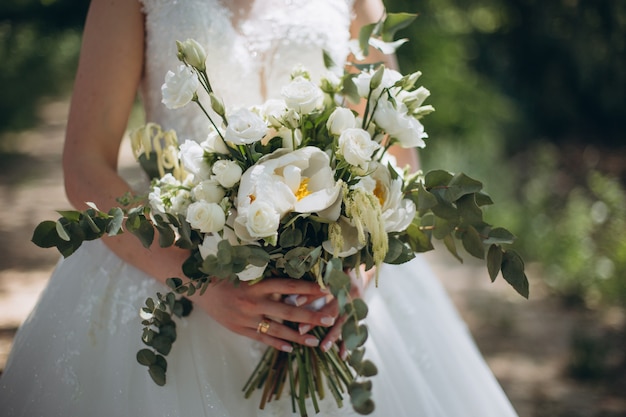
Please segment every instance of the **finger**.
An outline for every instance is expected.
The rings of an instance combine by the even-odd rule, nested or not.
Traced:
[[[287,342],[291,342],[311,347],[315,347],[319,346],[319,340],[315,336],[306,334],[302,335],[294,329],[272,320],[264,319],[255,327],[256,339],[262,342],[278,348],[283,351],[287,345],[291,346],[291,343],[284,343]]]
[[[341,335],[342,327],[346,320],[347,320],[347,316],[341,316],[334,325],[329,331],[321,342],[321,350],[326,353],[338,339]]]
[[[287,321],[314,325],[326,327],[332,326],[335,322],[337,318],[337,315],[332,315],[332,311],[312,311],[308,309],[289,305],[282,302],[274,302],[269,300],[263,304],[263,314],[277,319],[283,321]]]
[[[288,295],[289,294],[308,295],[316,297],[320,297],[330,292],[326,289],[323,289],[315,282],[300,280],[289,278],[268,278],[249,287],[249,288],[260,294],[270,294],[275,293]]]

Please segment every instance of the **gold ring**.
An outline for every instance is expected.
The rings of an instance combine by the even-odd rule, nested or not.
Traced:
[[[266,319],[262,319],[258,324],[257,329],[257,333],[266,334],[268,331],[270,327],[270,321]]]

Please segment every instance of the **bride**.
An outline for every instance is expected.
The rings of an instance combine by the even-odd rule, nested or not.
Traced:
[[[168,382],[163,388],[155,385],[143,367],[136,363],[134,355],[141,348],[139,310],[147,296],[163,290],[166,277],[182,276],[181,266],[188,253],[175,248],[144,250],[135,238],[127,234],[84,244],[79,253],[60,261],[35,309],[19,331],[0,384],[0,409],[5,416],[226,416],[237,417],[293,415],[288,395],[258,410],[258,397],[244,401],[242,387],[267,344],[287,352],[293,342],[328,349],[340,337],[341,321],[334,300],[317,312],[275,301],[274,294],[297,294],[300,306],[324,295],[316,284],[297,280],[268,279],[252,286],[214,285],[203,295],[194,297],[195,310],[178,325],[178,340],[169,356]],[[93,0],[88,14],[68,124],[63,163],[67,196],[76,207],[84,208],[87,200],[102,208],[118,205],[115,199],[131,189],[117,173],[117,155],[138,88],[142,95],[147,119],[178,131],[180,139],[206,137],[205,119],[195,109],[167,110],[161,103],[160,88],[166,72],[177,65],[175,40],[196,39],[208,50],[207,67],[215,90],[228,106],[248,106],[276,96],[297,61],[318,77],[323,71],[322,49],[328,52],[336,63],[346,62],[349,41],[363,25],[377,20],[384,11],[380,0]],[[380,367],[374,380],[375,416],[471,417],[508,417],[516,414],[481,357],[446,295],[421,258],[403,265],[382,267],[379,287],[363,291],[370,307],[367,355]],[[301,328],[320,325],[331,329],[323,341],[274,322],[263,332],[257,331],[266,316],[302,323]],[[332,398],[323,404],[322,416],[353,416],[349,404],[339,409]],[[401,164],[414,162],[414,156],[396,153]]]

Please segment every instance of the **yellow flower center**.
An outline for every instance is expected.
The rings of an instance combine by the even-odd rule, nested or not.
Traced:
[[[308,190],[308,188],[309,178],[303,178],[300,183],[299,187],[295,194],[296,197],[298,201],[312,193]]]
[[[381,208],[384,204],[385,200],[385,191],[386,191],[384,187],[380,181],[376,181],[376,186],[374,190],[373,191],[374,196],[377,197],[378,200],[381,206]]]
[[[248,196],[248,197],[250,201],[250,203],[252,203],[256,200],[256,196],[252,194],[251,194],[249,195]]]

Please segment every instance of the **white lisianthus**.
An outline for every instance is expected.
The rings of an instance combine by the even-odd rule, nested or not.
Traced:
[[[329,117],[326,125],[330,133],[334,135],[340,135],[343,131],[347,129],[356,127],[356,118],[354,114],[350,109],[343,107],[337,107]]]
[[[284,100],[276,99],[269,99],[262,105],[261,111],[270,126],[278,129],[283,126],[284,121],[284,117],[288,110],[287,105]]]
[[[195,176],[198,181],[209,178],[211,171],[207,162],[204,158],[205,151],[201,145],[194,141],[190,140],[186,140],[179,148],[179,155],[185,170]]]
[[[154,215],[155,214],[165,214],[166,210],[161,194],[161,188],[157,186],[153,186],[150,191],[148,195],[148,201]]]
[[[379,144],[371,140],[370,134],[365,130],[358,128],[349,128],[342,131],[338,139],[338,153],[342,155],[346,162],[353,166],[357,166],[363,170],[367,169],[367,167],[372,155],[380,146]]]
[[[225,131],[224,136],[225,140],[233,143],[237,145],[250,144],[254,143],[262,139],[267,132],[268,128],[262,118],[257,114],[246,108],[241,108],[228,115],[228,125]]]
[[[193,39],[187,39],[185,42],[176,41],[178,52],[178,56],[180,60],[197,69],[200,71],[204,71],[206,68],[206,53],[202,45]]]
[[[276,241],[278,228],[280,224],[280,215],[271,204],[265,201],[257,200],[250,204],[247,213],[246,227],[250,236],[255,239],[263,239],[275,245]]]
[[[216,179],[219,183],[219,184],[225,188],[231,188],[240,181],[242,174],[242,170],[240,166],[235,161],[229,160],[218,160],[213,164],[212,169]]]
[[[402,74],[392,69],[385,68],[384,70],[382,79],[380,84],[372,93],[371,98],[377,100],[384,88],[390,88],[398,81],[402,78]],[[364,98],[368,97],[370,90],[370,85],[372,77],[376,71],[363,71],[356,76],[353,80],[355,85],[356,85],[359,96]]]
[[[183,214],[187,211],[188,207],[192,202],[192,195],[188,190],[180,189],[173,193],[169,200],[170,207],[168,212],[175,215]]]
[[[206,234],[202,243],[198,248],[201,256],[204,260],[210,255],[217,255],[219,242],[223,240],[228,240],[231,245],[235,246],[239,245],[237,238],[230,228],[224,228],[223,232],[223,237],[216,233]],[[250,281],[261,277],[265,271],[266,265],[260,266],[256,266],[249,264],[244,269],[244,270],[236,274],[239,280],[244,281]]]
[[[203,201],[211,203],[219,203],[224,198],[225,194],[224,188],[220,186],[219,182],[216,179],[212,178],[201,182],[192,189],[192,194],[196,201]]]
[[[226,221],[225,214],[222,208],[218,204],[201,201],[196,201],[189,205],[187,209],[186,219],[193,228],[205,233],[210,233],[217,232],[223,229]]]
[[[303,114],[308,114],[320,107],[323,101],[323,94],[320,88],[315,84],[309,80],[301,76],[297,76],[288,84],[282,88],[281,93],[288,107],[298,111]]]
[[[162,102],[167,107],[171,109],[179,108],[188,104],[194,97],[200,84],[196,74],[188,67],[184,65],[179,65],[176,72],[168,71],[165,77],[165,83],[161,86],[162,96]]]
[[[396,103],[396,108],[389,100],[380,99],[374,115],[374,122],[393,138],[398,139],[400,147],[407,148],[418,147],[422,148],[426,145],[423,139],[428,137],[424,130],[423,125],[416,119],[407,113],[407,107],[402,103]]]
[[[206,151],[210,153],[229,154],[229,151],[227,146],[219,134],[215,129],[211,127],[210,131],[205,141],[200,144]]]

